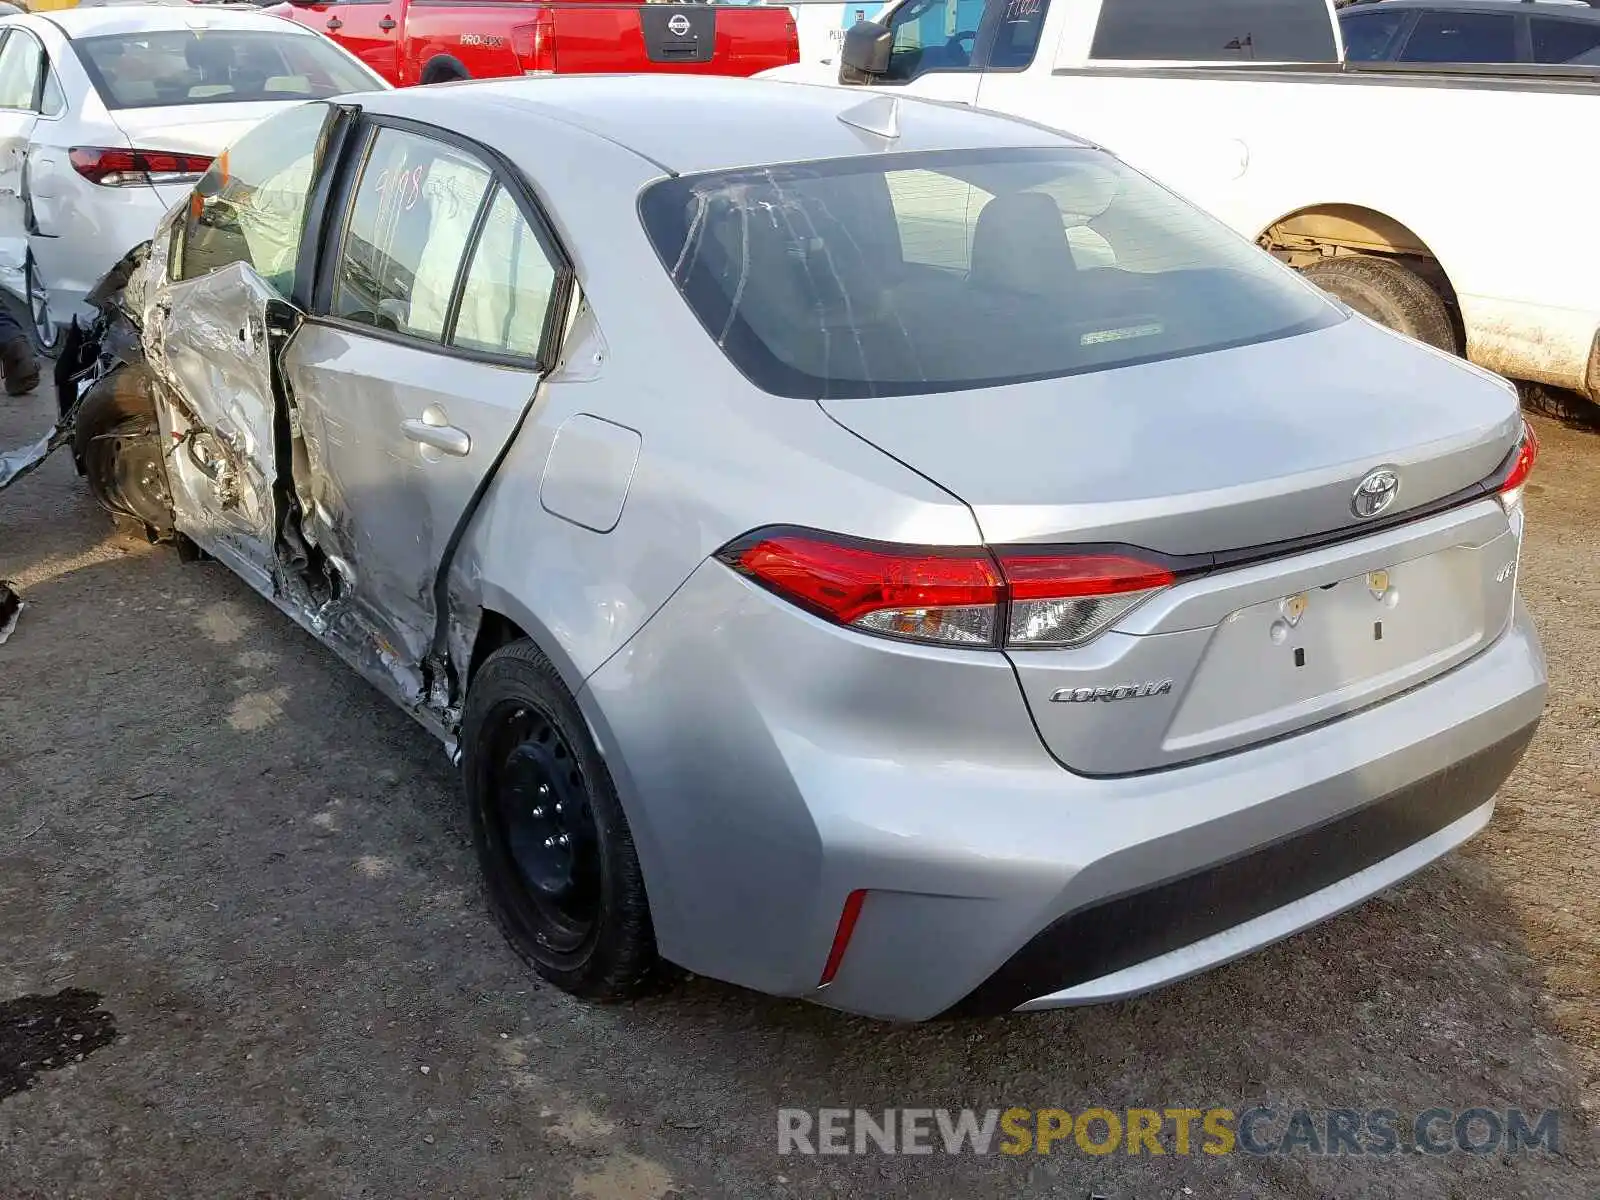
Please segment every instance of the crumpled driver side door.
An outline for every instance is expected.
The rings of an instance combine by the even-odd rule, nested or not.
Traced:
[[[264,592],[281,597],[294,578],[295,550],[281,541],[286,507],[294,497],[287,466],[291,431],[277,371],[278,354],[299,324],[301,306],[293,299],[309,199],[340,111],[333,105],[315,103],[288,110],[259,125],[222,154],[196,186],[185,211],[164,223],[151,250],[141,319],[147,362],[167,402],[158,406],[168,449],[168,470],[176,527]]]

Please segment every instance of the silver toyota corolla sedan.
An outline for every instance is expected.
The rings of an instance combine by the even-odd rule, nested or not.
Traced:
[[[459,757],[491,907],[516,948],[554,984],[596,1000],[634,995],[666,963],[761,990],[900,1019],[1069,1005],[1127,996],[1226,961],[1350,907],[1439,857],[1481,829],[1540,717],[1547,678],[1536,634],[1516,595],[1524,483],[1537,449],[1507,382],[1365,322],[1107,153],[1035,126],[958,107],[820,88],[724,79],[571,77],[407,90],[313,103],[274,118],[233,146],[101,294],[104,316],[69,345],[61,374],[81,468],[112,511],[231,568],[400,704]]]

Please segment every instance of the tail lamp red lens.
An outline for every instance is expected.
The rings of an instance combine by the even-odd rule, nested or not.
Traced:
[[[210,156],[123,148],[77,147],[69,150],[69,161],[78,174],[93,183],[104,186],[135,186],[153,183],[189,181],[199,177],[210,167],[213,160]]]
[[[1538,457],[1539,447],[1537,436],[1530,424],[1524,419],[1522,438],[1517,447],[1511,469],[1500,486],[1499,494],[1504,506],[1509,509],[1515,507],[1521,500],[1523,487],[1530,475]]]
[[[524,74],[552,74],[556,69],[555,13],[552,9],[541,7],[531,10],[533,17],[532,23],[515,25],[511,31],[512,49]]]
[[[1027,547],[926,547],[859,541],[807,530],[761,530],[728,546],[718,555],[725,563],[788,600],[826,619],[881,635],[954,646],[1035,648],[1083,645],[1146,598],[1174,581],[1175,573],[1160,564],[1128,554]]]

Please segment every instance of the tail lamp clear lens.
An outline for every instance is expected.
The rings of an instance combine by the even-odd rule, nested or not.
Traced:
[[[969,648],[1048,648],[1083,645],[1150,596],[1174,582],[1174,573],[1161,565],[1125,554],[1036,548],[926,547],[859,541],[806,530],[760,530],[727,546],[718,556],[724,563],[788,600],[824,618],[873,633],[908,640]]]

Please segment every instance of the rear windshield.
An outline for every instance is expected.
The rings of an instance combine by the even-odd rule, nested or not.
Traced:
[[[640,202],[648,235],[685,300],[734,365],[765,391],[794,397],[839,398],[960,390],[1048,378],[1215,350],[1304,332],[1341,320],[1340,311],[1260,250],[1108,155],[1088,149],[1010,149],[864,157],[667,179],[649,187]]]
[[[289,101],[322,98],[381,86],[376,78],[323,38],[292,32],[186,29],[115,34],[79,39],[72,42],[107,108],[115,109],[261,101]]]

